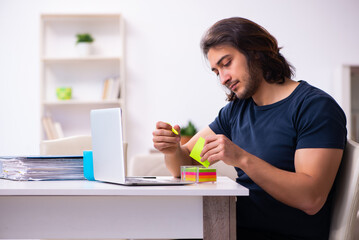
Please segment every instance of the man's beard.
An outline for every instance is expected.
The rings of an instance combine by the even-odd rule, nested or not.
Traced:
[[[249,75],[246,80],[239,81],[246,85],[243,86],[244,88],[242,92],[234,92],[234,93],[238,99],[247,99],[253,96],[257,91],[259,87],[261,82],[261,77],[260,79],[261,73],[260,69],[256,66],[251,66],[253,67],[249,67]]]

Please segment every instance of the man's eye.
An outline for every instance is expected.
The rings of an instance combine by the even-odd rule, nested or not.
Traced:
[[[231,60],[227,61],[229,62],[226,62],[223,66],[227,67],[230,66],[231,62]]]

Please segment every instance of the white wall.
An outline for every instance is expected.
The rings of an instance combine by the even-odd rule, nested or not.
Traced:
[[[127,36],[127,85],[129,158],[136,153],[145,153],[152,147],[152,134],[156,121],[163,120],[172,123],[185,124],[190,118],[200,129],[210,123],[225,103],[223,91],[215,77],[210,71],[199,49],[199,42],[202,35],[215,21],[226,17],[239,16],[248,18],[262,25],[274,35],[283,48],[282,52],[297,69],[295,80],[303,79],[335,96],[339,96],[336,82],[335,71],[343,64],[359,64],[359,1],[353,0],[262,0],[249,0],[245,1],[231,0],[94,0],[75,0],[71,1],[53,0],[0,0],[0,151],[0,155],[37,154],[40,139],[39,72],[39,14],[44,13],[88,13],[121,12],[126,20]]]

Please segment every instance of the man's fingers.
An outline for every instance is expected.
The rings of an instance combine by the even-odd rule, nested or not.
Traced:
[[[153,136],[153,145],[155,148],[163,153],[174,153],[179,146],[180,139],[180,136],[176,135],[172,130],[172,126],[168,123],[160,121],[156,123],[156,129],[152,132]],[[178,128],[179,130],[179,126],[177,126]]]
[[[163,142],[158,142],[154,143],[154,146],[158,149],[162,149],[167,148],[172,146],[174,144],[170,144]]]
[[[179,125],[176,125],[172,127],[180,134],[180,130],[181,130]]]
[[[206,153],[212,149],[216,148],[218,144],[217,145],[216,141],[207,142],[207,138],[204,146],[202,150],[200,155],[201,157],[206,154]]]
[[[215,153],[217,154],[210,155],[210,156],[207,160],[209,161],[211,165],[219,161],[223,160],[221,153]]]
[[[167,122],[158,121],[156,124],[156,128],[159,129],[166,129],[171,130],[172,128],[170,124],[166,123]]]
[[[154,136],[178,136],[172,132],[170,127],[170,130],[164,129],[157,129],[154,131],[153,132],[153,136]]]
[[[214,155],[218,154],[220,151],[221,150],[217,147],[213,148],[212,148],[207,151],[203,154],[203,156],[201,156],[203,161],[205,160],[209,160],[211,159],[213,160]],[[201,154],[202,155],[203,151]]]
[[[211,136],[206,136],[205,139],[205,145],[206,145],[215,141],[218,139],[218,135],[209,135]]]
[[[154,136],[153,138],[153,142],[160,143],[178,143],[180,141],[179,137],[174,137],[158,136]]]
[[[210,135],[212,136],[207,136],[205,139],[205,144],[203,149],[200,155],[204,160],[208,160],[212,163],[213,161],[217,162],[215,161],[223,160],[223,152],[225,143],[227,138],[223,135]]]

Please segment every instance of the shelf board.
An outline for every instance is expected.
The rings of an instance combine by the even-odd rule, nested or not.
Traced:
[[[47,14],[42,14],[41,17],[45,20],[52,20],[50,19],[58,20],[62,20],[72,18],[110,18],[121,17],[121,14],[117,13],[102,13],[104,14],[98,13],[74,13],[70,14],[66,13],[45,13]]]
[[[116,104],[120,105],[122,104],[122,100],[120,99],[114,100],[64,100],[60,101],[56,100],[50,101],[45,101],[42,103],[46,106],[55,106],[74,105],[111,105]]]
[[[43,56],[42,61],[47,62],[59,62],[76,61],[120,61],[121,58],[118,56],[97,56],[79,57],[75,56],[71,57],[72,56],[68,57],[44,57]]]

